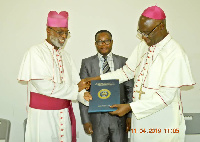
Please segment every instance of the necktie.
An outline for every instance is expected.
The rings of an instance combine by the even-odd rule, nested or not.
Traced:
[[[108,63],[107,60],[107,56],[103,56],[104,60],[103,67],[103,74],[108,73],[106,72],[110,72],[110,68]]]

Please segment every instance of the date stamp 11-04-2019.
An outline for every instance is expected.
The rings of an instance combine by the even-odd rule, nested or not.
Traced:
[[[144,134],[151,133],[158,133],[156,134],[163,133],[179,133],[179,129],[177,128],[170,129],[170,128],[163,129],[157,128],[151,128],[149,129],[131,129],[131,132],[134,133],[146,133]]]

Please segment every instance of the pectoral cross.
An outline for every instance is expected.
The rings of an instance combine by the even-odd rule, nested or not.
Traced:
[[[141,94],[145,94],[146,93],[142,91],[142,86],[141,84],[140,90],[135,92],[139,93],[139,101],[141,97]]]

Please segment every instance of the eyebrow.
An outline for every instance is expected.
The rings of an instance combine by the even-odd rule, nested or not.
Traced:
[[[102,41],[111,40],[113,39],[108,39],[104,40],[95,40],[98,41]]]
[[[140,32],[144,32],[145,34],[145,32],[149,33],[151,31],[143,31],[138,28],[138,29]]]
[[[66,30],[57,30],[57,32],[68,32],[70,30],[64,31]]]
[[[140,32],[147,33],[152,32],[150,31],[142,31]]]

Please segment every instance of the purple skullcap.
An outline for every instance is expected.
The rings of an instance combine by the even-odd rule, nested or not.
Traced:
[[[52,27],[61,27],[68,28],[68,12],[64,11],[61,11],[59,14],[55,11],[50,11],[47,18],[47,26]]]
[[[143,11],[145,12],[142,13],[142,17],[143,16],[153,19],[159,20],[163,20],[167,17],[166,16],[164,12],[160,7],[156,6],[151,6],[153,7],[149,7]]]

